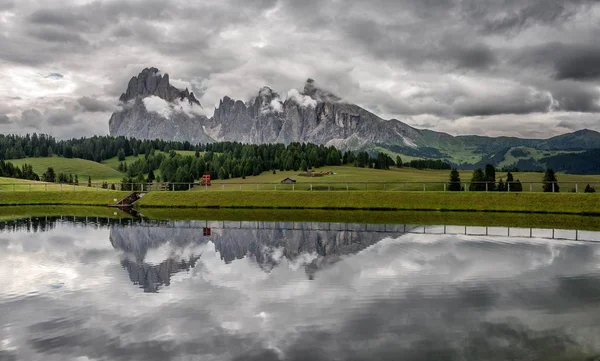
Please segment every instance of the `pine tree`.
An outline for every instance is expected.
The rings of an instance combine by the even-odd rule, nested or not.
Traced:
[[[497,185],[496,190],[499,192],[504,192],[506,191],[505,184],[502,178],[501,177]],[[508,182],[507,183],[508,185]]]
[[[461,184],[460,175],[457,169],[452,169],[450,173],[450,182],[448,185],[448,190],[451,191],[461,191]]]
[[[486,190],[490,191],[494,191],[495,189],[495,183],[496,173],[495,168],[492,164],[487,164],[485,168],[485,181],[487,182],[487,186]]]
[[[560,187],[557,183],[557,179],[554,171],[552,168],[548,168],[545,172],[544,176],[542,180],[543,184],[543,191],[546,192],[558,192],[560,191]]]
[[[118,161],[121,161],[119,162],[125,161],[126,156],[125,153],[124,149],[122,148],[120,149],[119,149],[117,157],[118,157]]]
[[[401,158],[402,157],[398,156],[396,158],[396,166],[397,168],[401,168],[403,167],[403,163]]]
[[[92,187],[92,181],[91,176],[88,176],[88,185],[87,185],[88,187]]]
[[[150,170],[147,177],[147,181],[150,183],[154,182],[154,181],[156,178],[154,173],[153,170]]]
[[[48,167],[46,172],[42,175],[42,181],[47,182],[54,183],[56,179],[56,175],[54,170],[52,167]]]
[[[594,187],[590,186],[590,184],[588,184],[585,189],[584,192],[585,193],[595,193],[596,191]]]
[[[474,170],[469,189],[471,191],[485,191],[486,189],[486,178],[484,173],[482,169],[478,168],[478,169]]]

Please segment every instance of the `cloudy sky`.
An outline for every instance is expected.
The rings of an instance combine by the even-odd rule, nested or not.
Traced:
[[[212,109],[224,95],[247,101],[265,84],[284,94],[291,88],[301,89],[306,78],[310,77],[348,101],[354,102],[386,118],[395,118],[417,127],[425,127],[454,134],[476,134],[545,137],[583,128],[600,129],[600,0],[301,0],[224,0],[216,1],[160,0],[126,1],[0,0],[0,133],[47,132],[59,137],[108,134],[108,120],[129,80],[145,67],[154,66],[171,75],[174,85],[192,87],[206,109]]]

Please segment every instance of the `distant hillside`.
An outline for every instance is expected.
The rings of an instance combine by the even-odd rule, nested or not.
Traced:
[[[98,182],[107,181],[118,182],[123,178],[123,174],[114,169],[109,166],[91,161],[77,158],[64,158],[56,157],[36,158],[29,158],[10,160],[10,162],[16,165],[28,164],[32,166],[35,172],[40,176],[46,171],[48,167],[53,167],[56,174],[61,173],[77,175],[80,183],[84,183],[88,181],[88,176],[91,176],[93,182]]]

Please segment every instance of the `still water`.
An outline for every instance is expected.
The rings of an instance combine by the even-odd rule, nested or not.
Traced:
[[[420,234],[419,227],[311,224],[184,222],[125,224],[47,220],[4,224],[0,228],[0,360],[596,360],[600,355],[600,243],[545,239],[528,230],[513,231],[511,236],[478,235]]]

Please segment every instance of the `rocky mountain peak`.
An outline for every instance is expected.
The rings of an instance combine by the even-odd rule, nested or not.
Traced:
[[[305,83],[304,89],[303,90],[303,94],[308,96],[320,102],[340,102],[341,98],[330,92],[326,90],[319,88],[316,83],[314,79],[308,78]]]
[[[170,102],[187,100],[191,104],[201,105],[192,92],[187,89],[181,90],[171,85],[169,79],[169,74],[162,75],[159,69],[153,67],[142,69],[138,76],[131,77],[126,92],[121,95],[119,99],[122,102],[127,102],[136,98],[143,98],[151,96],[157,96],[164,100]]]

